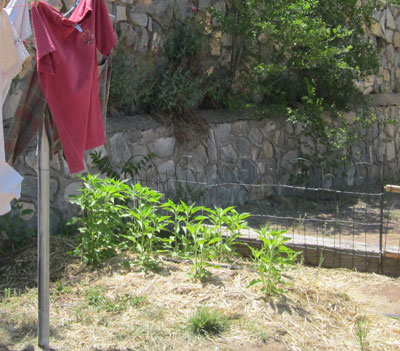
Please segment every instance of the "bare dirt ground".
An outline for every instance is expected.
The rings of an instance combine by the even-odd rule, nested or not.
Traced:
[[[365,351],[398,351],[400,347],[400,316],[400,280],[373,274],[358,273],[347,270],[331,270],[297,265],[285,273],[285,279],[289,284],[285,293],[280,296],[265,297],[257,287],[248,288],[249,282],[257,276],[245,261],[235,263],[241,269],[211,268],[212,277],[204,283],[193,281],[187,274],[191,268],[189,264],[164,261],[160,272],[141,273],[136,267],[125,269],[120,265],[130,254],[123,253],[100,268],[87,268],[64,252],[71,249],[71,241],[53,237],[51,259],[52,273],[51,296],[51,346],[56,350],[130,351],[194,350],[205,351],[333,351],[362,351],[357,331],[362,333],[365,343]],[[30,249],[0,265],[0,351],[35,350],[36,341],[37,301],[36,276],[36,249]],[[219,336],[211,338],[194,336],[188,332],[188,320],[201,305],[216,309],[230,320],[230,328]]]

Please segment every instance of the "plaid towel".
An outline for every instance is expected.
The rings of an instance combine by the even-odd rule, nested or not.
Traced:
[[[30,143],[40,130],[42,123],[44,123],[50,146],[50,157],[54,155],[61,149],[61,145],[59,137],[45,98],[42,91],[38,71],[35,69],[29,77],[15,113],[14,117],[11,122],[11,126],[5,139],[5,147],[6,159],[9,164],[13,165],[18,157]],[[106,58],[98,67],[99,91],[99,95],[104,126],[105,125],[112,69],[110,58]]]

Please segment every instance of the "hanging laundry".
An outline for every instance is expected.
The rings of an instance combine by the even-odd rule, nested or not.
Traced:
[[[13,119],[11,121],[11,125],[5,138],[5,147],[6,159],[9,164],[14,164],[17,158],[25,149],[37,135],[43,123],[45,123],[45,128],[49,142],[50,148],[50,156],[55,155],[61,148],[59,137],[57,130],[50,112],[48,108],[47,102],[43,94],[38,73],[36,68],[28,78],[27,83],[22,94]],[[103,123],[105,126],[108,99],[111,77],[111,58],[109,57],[98,65],[98,91],[103,119]]]
[[[29,15],[29,10],[27,4],[27,0],[11,0],[5,8],[5,10],[8,14],[12,25],[14,29],[15,29],[21,40],[24,40],[31,36],[32,32],[30,24]]]
[[[21,189],[22,176],[9,165],[5,162],[3,122],[2,108],[12,80],[21,70],[23,62],[29,55],[24,46],[17,30],[11,24],[9,15],[3,8],[0,12],[0,215],[1,215],[11,210],[10,202],[15,198],[19,198]],[[15,8],[10,12],[17,21],[23,14],[23,8]]]
[[[32,7],[32,17],[37,49],[37,66],[43,91],[56,125],[71,174],[84,170],[84,151],[105,144],[105,136],[98,92],[98,78],[96,56],[96,48],[104,55],[108,56],[117,41],[104,0],[82,0],[69,18],[65,18],[56,8],[44,2],[40,2]]]

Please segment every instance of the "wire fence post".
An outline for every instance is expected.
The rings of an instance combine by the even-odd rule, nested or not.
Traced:
[[[49,200],[50,186],[49,148],[49,144],[44,124],[38,138],[39,153],[38,172],[38,202],[39,206],[38,225],[38,307],[38,343],[39,347],[47,351],[49,350],[49,280],[50,276],[49,263],[49,240],[50,218],[50,204]]]
[[[385,190],[384,185],[385,170],[386,156],[386,152],[383,156],[382,168],[381,177],[381,185],[380,206],[380,217],[379,238],[379,273],[382,274],[383,272],[383,232],[384,210],[384,194]]]

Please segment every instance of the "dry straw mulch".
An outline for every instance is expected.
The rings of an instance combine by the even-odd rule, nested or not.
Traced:
[[[195,282],[187,274],[191,268],[189,264],[164,261],[160,273],[142,273],[137,268],[123,269],[120,264],[129,254],[123,253],[102,267],[94,269],[82,266],[78,261],[65,253],[71,249],[71,243],[66,239],[52,238],[51,335],[51,346],[59,351],[84,350],[108,351],[149,350],[186,350],[213,351],[232,350],[309,351],[338,350],[343,351],[362,350],[356,332],[359,324],[366,343],[365,351],[400,351],[400,320],[383,316],[384,306],[379,295],[368,300],[356,293],[359,286],[400,291],[400,280],[371,274],[365,274],[343,270],[330,270],[307,267],[299,265],[284,274],[288,284],[286,293],[276,297],[265,297],[257,287],[248,288],[248,283],[257,276],[244,261],[239,269],[209,268],[213,276],[205,283]],[[0,299],[0,350],[28,350],[31,345],[36,345],[37,297],[36,280],[36,249],[30,248],[0,265],[0,287],[8,296]],[[201,305],[217,309],[230,319],[230,329],[221,335],[213,338],[196,337],[187,332],[188,320]],[[101,306],[89,305],[88,291],[98,292],[115,310]],[[141,297],[138,303],[117,308],[126,296]],[[366,323],[356,323],[364,318]]]

